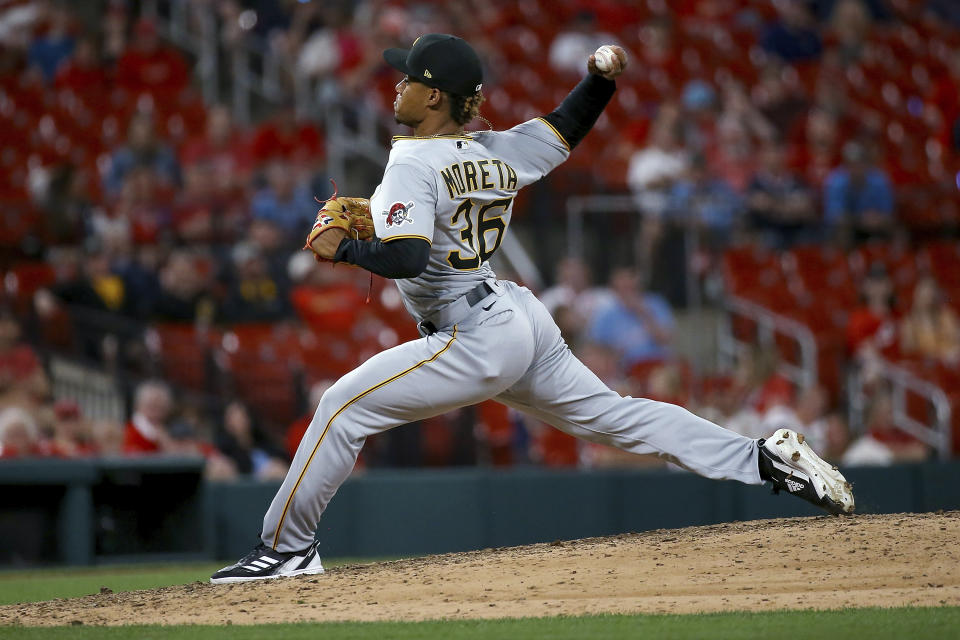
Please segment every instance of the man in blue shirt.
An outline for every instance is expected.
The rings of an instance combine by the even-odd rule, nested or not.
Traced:
[[[620,268],[615,270],[611,276],[610,286],[614,296],[608,303],[599,308],[591,319],[586,333],[589,341],[615,349],[621,355],[621,362],[625,370],[641,362],[666,359],[672,355],[671,342],[675,323],[672,312],[667,302],[658,294],[644,293],[641,289],[641,279],[637,271],[631,268]]]
[[[883,170],[871,165],[865,148],[859,143],[851,141],[845,145],[843,151],[844,165],[832,171],[827,177],[824,184],[824,222],[828,236],[843,241],[852,239],[860,241],[872,238],[889,236],[894,223],[894,201],[892,187],[888,176]]]
[[[251,211],[253,219],[269,221],[279,226],[287,236],[288,240],[299,237],[301,230],[315,218],[318,205],[306,185],[297,183],[294,168],[289,164],[276,160],[266,170],[267,185],[255,194],[251,203]]]

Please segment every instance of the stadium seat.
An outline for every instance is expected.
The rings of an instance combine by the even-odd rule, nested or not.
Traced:
[[[191,324],[171,324],[158,324],[152,328],[152,338],[147,340],[148,347],[157,362],[163,377],[184,388],[199,392],[215,392],[213,381],[214,374],[212,354],[210,345],[220,339],[220,333],[214,329],[201,331]]]

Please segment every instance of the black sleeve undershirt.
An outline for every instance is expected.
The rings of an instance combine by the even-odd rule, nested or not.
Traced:
[[[572,149],[581,141],[593,126],[612,96],[616,88],[615,81],[609,80],[595,74],[588,74],[567,96],[555,110],[544,117],[561,135]]]
[[[384,243],[380,240],[362,241],[345,237],[339,245],[334,258],[334,262],[343,262],[359,266],[380,276],[392,279],[402,279],[416,277],[424,271],[428,263],[431,245],[425,240],[418,238],[402,238]]]

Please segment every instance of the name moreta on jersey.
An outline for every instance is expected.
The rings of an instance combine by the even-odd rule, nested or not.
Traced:
[[[440,172],[451,199],[474,191],[498,189],[509,191],[514,191],[518,189],[517,173],[510,165],[499,159],[484,159],[482,160],[467,160],[445,167]]]

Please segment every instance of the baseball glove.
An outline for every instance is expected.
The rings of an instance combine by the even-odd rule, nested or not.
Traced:
[[[319,261],[329,261],[329,259],[316,253],[312,246],[313,242],[323,233],[333,228],[343,229],[349,237],[361,240],[368,240],[374,236],[374,226],[370,211],[369,199],[345,197],[338,197],[336,183],[332,180],[334,188],[334,194],[325,201],[318,201],[322,205],[317,214],[316,221],[307,237],[304,249],[314,250],[315,258]]]

